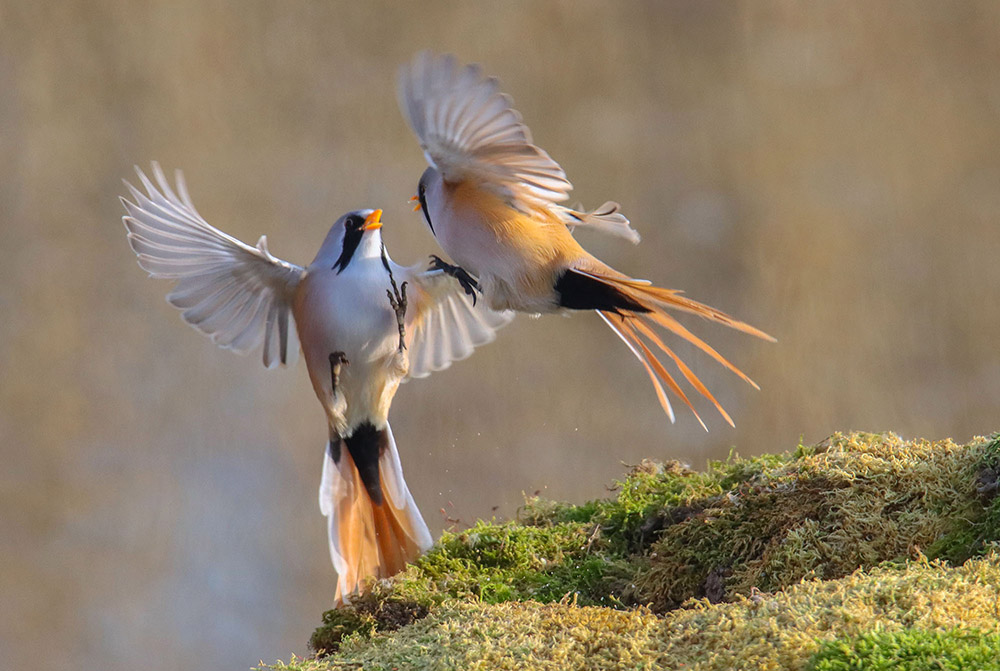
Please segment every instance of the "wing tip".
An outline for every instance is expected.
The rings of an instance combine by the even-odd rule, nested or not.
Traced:
[[[501,91],[498,78],[485,75],[477,64],[460,65],[453,54],[438,55],[423,49],[399,69],[397,91],[401,111],[416,135],[429,164],[437,169],[448,181],[460,181],[472,175],[485,179],[492,189],[515,201],[521,210],[547,206],[567,199],[572,186],[559,164],[545,151],[535,145],[530,130],[524,123],[521,115],[513,106],[513,98]],[[509,164],[495,161],[496,156],[476,152],[483,148],[500,149],[514,157],[515,161]],[[530,154],[532,159],[517,156],[518,152]]]

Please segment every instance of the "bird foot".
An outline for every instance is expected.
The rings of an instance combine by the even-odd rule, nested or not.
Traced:
[[[461,267],[447,263],[439,257],[435,255],[431,255],[431,259],[430,270],[439,270],[455,278],[463,288],[466,294],[472,298],[474,306],[476,304],[477,296],[477,292],[481,292],[481,288],[477,280]]]
[[[335,396],[339,383],[339,377],[342,365],[350,364],[343,350],[330,353],[329,358],[331,369],[332,392]]]
[[[402,286],[398,288],[390,273],[391,290],[387,290],[387,295],[391,306],[395,314],[399,333],[399,341],[398,350],[401,352],[406,349],[405,342],[405,316],[407,308],[407,298],[406,294],[407,282],[403,281]]]

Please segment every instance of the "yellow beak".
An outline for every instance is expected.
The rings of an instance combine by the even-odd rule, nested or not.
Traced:
[[[419,196],[414,194],[409,200],[410,202],[414,202],[416,203],[413,208],[414,213],[415,212],[421,209],[422,205],[419,201]]]
[[[382,211],[381,209],[376,209],[366,217],[362,230],[376,230],[382,227],[381,219]]]

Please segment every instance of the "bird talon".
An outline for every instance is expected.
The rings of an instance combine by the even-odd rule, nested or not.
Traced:
[[[343,351],[337,351],[330,353],[329,358],[331,370],[332,393],[335,394],[339,383],[339,376],[342,365],[346,365],[350,363]]]
[[[477,292],[481,293],[481,288],[477,280],[462,267],[447,263],[436,255],[431,255],[431,270],[439,270],[452,277],[457,280],[467,294],[471,298],[475,307],[477,300]]]
[[[450,266],[450,264],[445,263],[439,256],[431,254],[430,257],[431,261],[430,270],[444,270]]]

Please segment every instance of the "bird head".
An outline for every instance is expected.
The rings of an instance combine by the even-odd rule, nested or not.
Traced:
[[[430,197],[436,198],[441,182],[440,173],[433,167],[428,167],[419,180],[417,194],[410,198],[410,202],[414,203],[413,210],[422,212],[426,221],[431,229],[434,234],[434,225],[431,219],[428,203],[429,194],[434,194]]]
[[[313,264],[330,265],[338,274],[344,270],[361,249],[362,255],[377,254],[381,247],[382,209],[365,209],[349,212],[339,218],[332,226]]]

